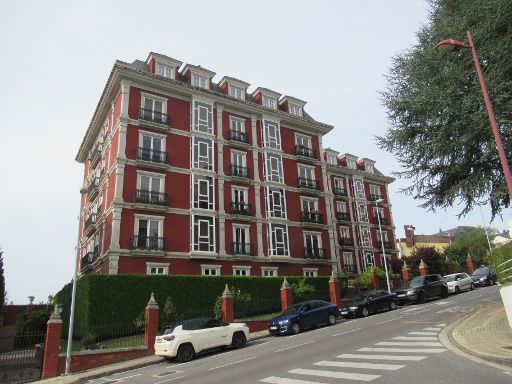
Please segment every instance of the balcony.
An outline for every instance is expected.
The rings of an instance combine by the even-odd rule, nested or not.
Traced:
[[[251,256],[253,255],[253,251],[252,244],[250,243],[239,243],[233,242],[232,245],[233,249],[232,254],[236,256]]]
[[[318,259],[322,260],[326,258],[326,250],[322,248],[313,248],[305,247],[304,250],[304,258],[307,259]]]
[[[99,246],[95,246],[93,251],[88,253],[81,258],[80,265],[80,269],[82,272],[92,265],[93,262],[95,257],[99,254]]]
[[[244,132],[242,132],[234,130],[229,130],[229,140],[232,141],[240,143],[248,144],[248,135]]]
[[[147,121],[149,121],[160,124],[167,124],[168,121],[167,114],[160,112],[147,109],[141,107],[140,109],[139,107],[139,119]]]
[[[249,178],[249,168],[240,166],[241,165],[235,165],[231,164],[231,176],[240,177],[247,179]]]
[[[388,218],[380,217],[380,224],[383,226],[390,226]],[[375,216],[374,219],[374,223],[378,225],[379,221],[379,217],[377,216]]]
[[[350,221],[350,214],[347,212],[336,212],[336,219],[340,221]]]
[[[382,199],[382,196],[381,195],[371,194],[370,197],[371,201],[376,201]]]
[[[354,245],[354,240],[350,238],[346,238],[342,237],[339,240],[339,244],[344,247],[353,247]]]
[[[91,167],[94,167],[98,162],[100,158],[101,160],[102,145],[101,143],[97,143],[91,153],[90,160],[91,158]]]
[[[319,186],[318,182],[316,180],[300,177],[298,179],[298,187],[304,189],[313,190],[317,191],[320,189]]]
[[[384,248],[387,249],[393,249],[392,244],[392,243],[388,241],[384,241]],[[382,249],[382,241],[377,241],[377,247],[380,249]]]
[[[131,239],[131,250],[139,250],[162,251],[166,251],[167,245],[166,238],[162,237],[148,236],[141,236],[133,235]]]
[[[316,153],[313,149],[305,147],[306,146],[300,145],[296,145],[295,148],[295,154],[298,156],[300,156],[313,159],[317,159]]]
[[[252,212],[251,205],[244,202],[232,202],[231,205],[231,213],[232,215],[236,215],[251,216]]]
[[[163,206],[167,206],[168,202],[167,193],[164,193],[144,190],[136,189],[135,192],[135,197],[134,201],[137,203],[156,205]]]
[[[87,188],[87,196],[88,200],[92,200],[98,193],[99,191],[98,186],[99,188],[99,178],[93,178],[93,179]]]
[[[91,214],[85,222],[84,227],[84,235],[86,236],[93,232],[96,228],[96,214]]]
[[[136,159],[139,160],[151,162],[161,164],[167,164],[168,162],[168,153],[166,152],[151,149],[147,148],[138,147],[137,152]]]
[[[356,273],[357,271],[356,266],[352,264],[345,264],[343,268],[345,272],[350,273]]]
[[[347,197],[348,196],[347,191],[345,188],[335,188],[334,191],[333,190],[335,196],[343,197]]]
[[[301,211],[301,222],[306,223],[320,224],[320,225],[324,224],[323,218],[323,214],[317,212],[311,211]]]

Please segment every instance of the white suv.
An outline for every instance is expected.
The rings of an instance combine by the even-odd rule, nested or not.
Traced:
[[[234,348],[239,348],[245,345],[246,341],[250,338],[249,327],[244,323],[235,323],[227,324],[212,318],[198,318],[187,320],[179,324],[165,327],[161,335],[155,337],[155,355],[163,357],[168,360],[175,358],[180,362],[186,362],[192,360],[195,354],[207,350],[231,346]]]

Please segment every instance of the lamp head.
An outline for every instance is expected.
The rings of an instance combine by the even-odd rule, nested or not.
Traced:
[[[378,204],[385,202],[383,201],[385,200],[381,198],[374,201],[377,205]]]
[[[446,39],[441,41],[436,45],[436,49],[441,52],[458,52],[460,49],[465,48],[470,48],[470,46],[463,43],[463,42],[453,39]]]

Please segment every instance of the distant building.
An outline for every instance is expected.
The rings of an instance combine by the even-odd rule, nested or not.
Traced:
[[[399,257],[402,258],[410,256],[415,249],[419,247],[435,247],[438,251],[443,252],[444,248],[450,244],[455,239],[453,235],[462,233],[454,229],[440,233],[431,235],[416,235],[414,232],[415,228],[411,225],[404,225],[405,234],[405,238],[400,238],[396,240]]]

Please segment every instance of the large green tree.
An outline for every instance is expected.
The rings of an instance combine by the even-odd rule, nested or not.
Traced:
[[[461,234],[457,236],[455,240],[455,244],[462,248],[466,249],[469,255],[478,263],[485,263],[486,256],[489,252],[489,245],[485,229],[481,227],[477,227],[475,228],[468,228],[464,230]],[[494,235],[497,231],[492,228],[488,229],[490,236]]]
[[[471,54],[470,50],[462,50],[457,53],[443,53],[436,51],[435,46],[441,39],[452,38],[467,42],[466,31],[471,31],[490,94],[509,162],[512,151],[512,61],[510,57],[512,50],[512,0],[431,0],[429,21],[417,33],[418,43],[406,51],[394,57],[392,66],[387,77],[387,87],[382,93],[382,100],[387,110],[391,126],[384,136],[376,137],[379,146],[393,154],[404,169],[396,173],[398,177],[410,180],[410,185],[403,191],[422,201],[422,206],[430,210],[452,206],[455,202],[462,201],[461,215],[468,213],[477,201],[490,199],[493,216],[511,204]]]

